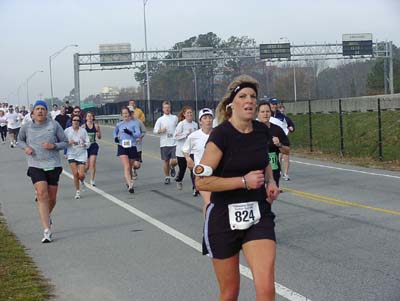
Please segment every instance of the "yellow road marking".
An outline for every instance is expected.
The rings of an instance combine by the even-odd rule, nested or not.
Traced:
[[[365,205],[359,203],[342,200],[311,193],[293,189],[289,188],[281,188],[285,191],[291,192],[293,194],[310,199],[311,199],[322,202],[329,203],[333,205],[343,206],[348,207],[356,207],[370,210],[380,212],[397,215],[400,215],[400,211],[391,210],[382,208]]]

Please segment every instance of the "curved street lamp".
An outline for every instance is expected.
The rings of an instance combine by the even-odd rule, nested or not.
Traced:
[[[33,79],[33,76],[37,74],[37,73],[44,72],[43,70],[38,70],[36,71],[29,76],[26,81],[26,85],[27,99],[28,108],[30,107],[29,94],[29,81],[32,77]]]
[[[56,58],[58,55],[66,49],[70,47],[78,47],[78,45],[76,44],[70,44],[65,46],[61,49],[49,56],[49,65],[50,81],[51,99],[51,107],[53,104],[53,98],[54,100],[53,92],[52,75],[52,65],[51,63],[52,59]]]

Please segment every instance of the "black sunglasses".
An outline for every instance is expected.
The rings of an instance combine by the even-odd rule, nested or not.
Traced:
[[[80,122],[80,120],[78,119],[73,119],[72,121]]]

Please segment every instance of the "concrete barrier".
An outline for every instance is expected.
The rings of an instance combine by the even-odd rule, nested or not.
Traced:
[[[362,112],[377,111],[377,99],[380,98],[381,100],[381,110],[400,110],[400,93],[397,94],[387,95],[379,95],[358,97],[346,98],[342,98],[342,111],[347,112]],[[311,100],[311,108],[312,112],[317,113],[326,113],[339,112],[338,99],[326,99],[322,100]],[[308,107],[308,101],[298,101],[300,102],[285,103],[286,110],[285,111],[286,113],[297,114],[306,114],[309,112]]]

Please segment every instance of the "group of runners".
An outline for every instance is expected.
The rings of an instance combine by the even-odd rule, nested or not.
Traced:
[[[27,119],[29,116],[28,111],[26,111],[25,106],[22,106],[21,109],[17,106],[10,105],[6,104],[1,104],[0,109],[0,125],[1,143],[4,144],[6,143],[7,133],[10,141],[10,147],[13,148],[18,144],[17,139],[18,134],[20,129],[22,125],[26,123]]]
[[[156,122],[152,132],[160,136],[160,151],[163,164],[164,184],[169,185],[174,178],[178,190],[182,190],[186,169],[190,169],[190,180],[194,196],[201,195],[204,201],[203,253],[211,257],[220,289],[220,300],[237,300],[240,286],[239,253],[242,250],[252,272],[256,291],[257,300],[274,300],[275,290],[274,285],[275,243],[274,220],[275,216],[271,209],[272,204],[279,194],[279,180],[281,175],[279,155],[289,155],[289,141],[282,125],[277,126],[273,118],[288,123],[287,119],[281,120],[273,100],[257,103],[259,83],[253,78],[243,74],[232,81],[214,113],[210,108],[204,108],[199,111],[196,122],[191,107],[184,106],[178,116],[172,115],[170,102],[164,101],[162,105],[163,114]],[[91,185],[95,185],[94,177],[96,159],[90,160],[90,153],[97,154],[96,138],[101,139],[100,127],[94,121],[94,115],[89,112],[82,119],[79,107],[75,107],[70,118],[72,125],[64,130],[60,124],[47,117],[47,104],[39,99],[33,106],[32,121],[23,126],[18,139],[20,147],[24,149],[28,160],[28,172],[36,191],[40,218],[44,231],[42,242],[52,242],[50,214],[55,207],[59,177],[63,168],[58,151],[67,148],[67,157],[74,175],[75,197],[80,198],[80,189],[87,170],[91,171]],[[145,132],[144,115],[131,100],[127,106],[121,109],[122,120],[115,127],[113,135],[117,148],[117,154],[122,164],[126,186],[130,194],[135,192],[135,180],[142,161],[141,146]],[[218,125],[213,128],[215,114],[218,118]],[[179,171],[174,170],[178,164]]]

